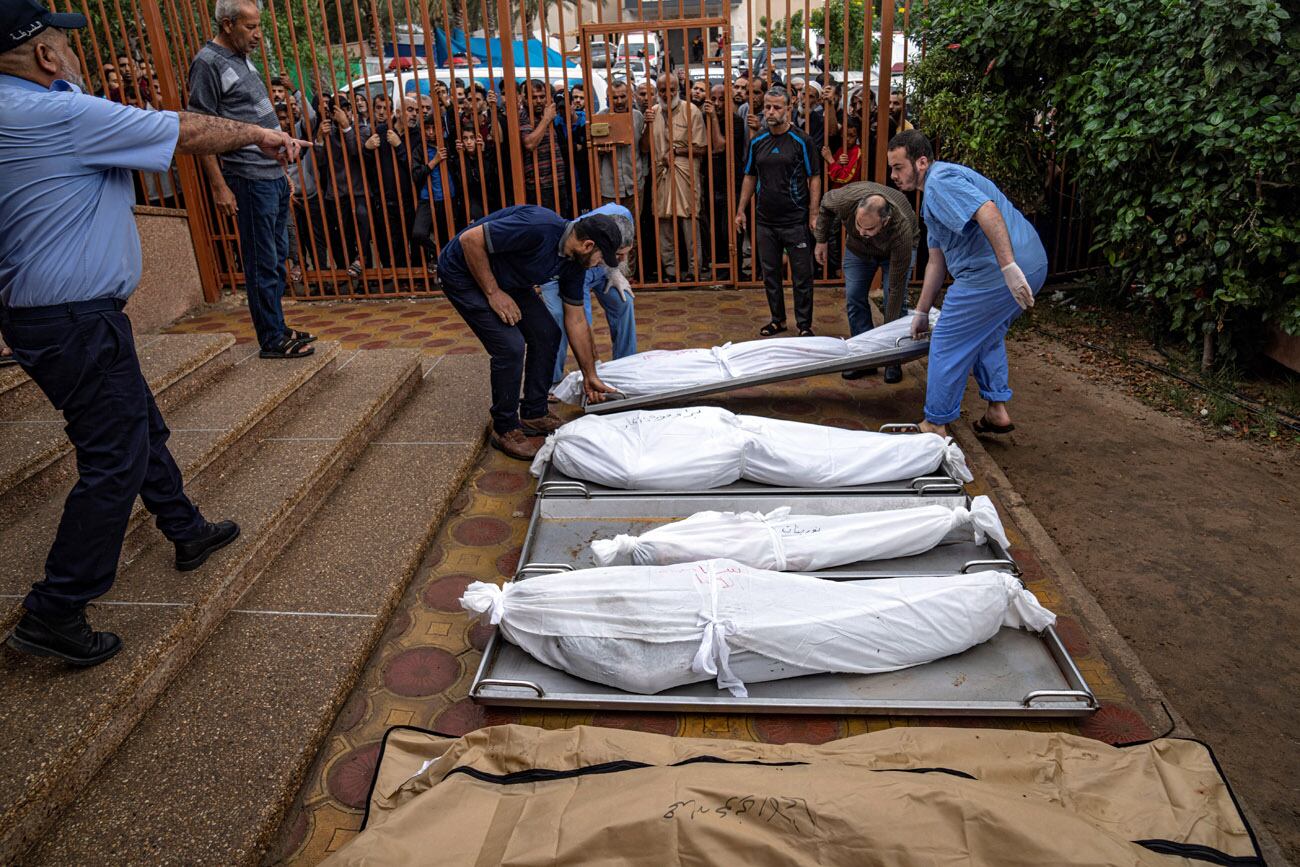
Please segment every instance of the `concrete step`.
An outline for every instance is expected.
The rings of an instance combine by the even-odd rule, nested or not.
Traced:
[[[119,633],[126,646],[116,658],[90,670],[74,671],[52,661],[31,658],[6,648],[0,656],[0,786],[0,863],[9,863],[31,846],[117,748],[253,582],[286,547],[304,521],[318,508],[356,457],[420,382],[419,355],[413,351],[388,350],[357,354],[338,368],[327,392],[264,441],[238,466],[204,476],[192,492],[210,519],[234,518],[242,524],[243,536],[194,573],[175,572],[172,546],[164,541],[149,547],[122,572],[113,590],[91,613],[93,625]],[[218,715],[223,712],[223,696],[208,696],[207,709]]]
[[[191,399],[165,415],[172,432],[170,447],[189,488],[194,486],[202,472],[238,465],[261,436],[266,436],[318,393],[328,381],[341,351],[337,342],[320,343],[315,354],[305,360],[264,362],[247,355]],[[61,491],[30,507],[18,519],[0,529],[0,549],[7,553],[0,561],[0,598],[25,595],[31,583],[42,576],[44,559],[61,516],[65,491]],[[123,552],[123,562],[130,562],[144,546],[160,539],[141,503],[137,499]],[[0,606],[0,631],[11,627],[20,613],[17,604]]]
[[[316,753],[481,448],[485,430],[487,358],[450,355],[440,361],[402,411],[361,455],[352,471],[276,562],[264,573],[77,800],[66,809],[28,860],[34,864],[114,863],[119,864],[236,864],[260,861]]]
[[[63,418],[25,375],[20,379],[10,380],[14,386],[0,394],[0,525],[7,524],[76,476],[75,456],[63,430]],[[141,368],[164,414],[230,367],[236,359],[235,338],[228,334],[150,335],[136,342]]]

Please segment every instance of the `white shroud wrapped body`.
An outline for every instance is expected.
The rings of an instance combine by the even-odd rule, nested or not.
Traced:
[[[846,515],[791,515],[789,506],[768,513],[703,511],[636,536],[623,534],[591,542],[595,562],[602,567],[626,562],[637,565],[668,565],[725,557],[755,568],[778,571],[816,571],[857,562],[907,557],[927,551],[944,542],[971,541],[982,545],[990,536],[1007,548],[1009,544],[993,503],[985,496],[974,497],[969,508],[934,505]]]
[[[643,410],[577,418],[549,436],[532,463],[532,473],[539,478],[547,461],[570,477],[620,489],[647,490],[707,490],[743,479],[780,486],[841,487],[911,479],[944,470],[964,483],[972,480],[961,450],[953,441],[934,434],[884,434],[732,414],[714,406],[663,410]]]
[[[826,672],[866,674],[893,671],[923,664],[964,651],[993,637],[1003,626],[1041,631],[1056,620],[1014,576],[996,571],[944,577],[838,582],[750,568],[726,559],[660,567],[625,566],[580,570],[507,583],[503,588],[483,582],[471,583],[460,602],[465,609],[502,628],[504,637],[543,663],[584,679],[634,693],[651,694],[690,683],[713,680],[739,698],[748,695],[744,684]]]
[[[722,346],[671,351],[653,350],[596,365],[601,380],[627,397],[636,397],[709,384],[752,375],[774,372],[803,365],[894,349],[900,338],[910,337],[910,317],[904,317],[848,339],[828,337],[797,337],[729,343]],[[555,397],[574,406],[582,402],[582,373],[574,370],[554,390]],[[933,309],[929,320],[933,330],[940,313]]]

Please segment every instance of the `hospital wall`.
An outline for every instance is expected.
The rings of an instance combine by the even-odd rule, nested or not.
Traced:
[[[142,278],[126,309],[137,334],[158,330],[179,318],[193,308],[203,303],[202,285],[185,210],[139,206],[134,209],[142,252]]]

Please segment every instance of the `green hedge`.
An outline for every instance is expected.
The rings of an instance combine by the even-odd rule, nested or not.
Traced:
[[[1094,221],[1093,242],[1116,273],[1111,283],[1128,300],[1147,307],[1176,333],[1199,345],[1206,333],[1217,334],[1221,354],[1246,354],[1257,348],[1266,325],[1300,335],[1300,201],[1300,26],[1275,0],[931,0],[923,30],[929,50],[915,71],[921,127],[943,136],[946,158],[967,161],[1001,182],[1032,211],[1040,198],[1044,173],[1064,163]]]

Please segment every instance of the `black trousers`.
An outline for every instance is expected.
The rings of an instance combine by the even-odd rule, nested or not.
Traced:
[[[65,430],[76,450],[79,479],[69,495],[45,565],[44,579],[34,584],[23,605],[34,613],[58,615],[83,608],[86,603],[106,593],[114,582],[126,528],[137,495],[155,517],[158,528],[171,541],[190,541],[202,533],[204,517],[184,493],[181,474],[166,445],[169,433],[140,369],[129,319],[122,311],[123,301],[101,300],[34,308],[0,308],[0,331],[18,362],[65,418]]]
[[[374,215],[374,241],[380,263],[384,266],[404,267],[418,255],[410,245],[416,214],[416,203],[413,197],[398,199],[398,192],[385,193],[385,203],[373,203],[370,210]]]
[[[548,412],[547,396],[560,343],[561,332],[534,288],[502,288],[518,305],[521,317],[516,326],[506,325],[490,307],[481,289],[473,283],[461,284],[448,281],[443,277],[442,286],[447,298],[473,331],[490,355],[491,413],[494,430],[500,435],[521,427],[520,418],[540,418]]]
[[[772,319],[783,323],[786,319],[782,261],[783,255],[788,255],[792,274],[796,325],[801,330],[811,330],[813,315],[813,244],[807,225],[802,223],[791,226],[775,226],[759,223],[754,228],[755,257],[761,269]]]
[[[416,208],[411,233],[411,239],[414,247],[425,251],[431,264],[436,262],[440,247],[448,243],[454,234],[449,224],[444,202],[438,201],[421,200]]]

